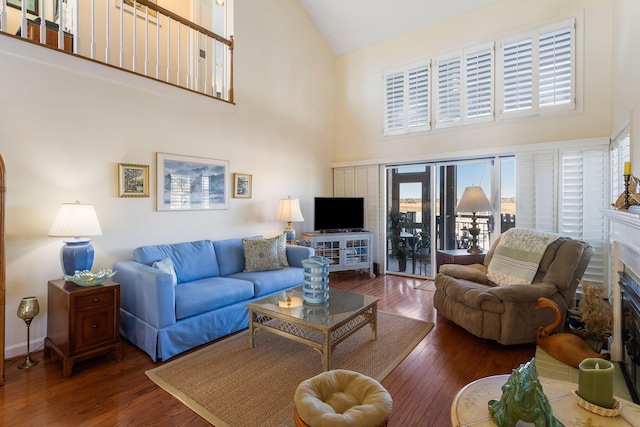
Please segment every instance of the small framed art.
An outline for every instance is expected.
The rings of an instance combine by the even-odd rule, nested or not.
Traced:
[[[234,173],[234,181],[233,198],[252,198],[252,175],[246,174]]]
[[[149,197],[149,165],[126,164],[120,163],[118,165],[118,197]]]

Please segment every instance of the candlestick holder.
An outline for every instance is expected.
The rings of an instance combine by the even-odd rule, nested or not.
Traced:
[[[629,187],[631,174],[624,174],[624,188],[625,186],[624,193],[624,205],[623,205],[625,209],[628,209],[629,205]]]
[[[23,319],[27,327],[27,353],[26,360],[17,367],[20,369],[28,369],[36,365],[39,361],[31,359],[30,348],[30,325],[33,319],[39,312],[39,305],[35,296],[22,298],[17,310],[17,316],[22,319]]]

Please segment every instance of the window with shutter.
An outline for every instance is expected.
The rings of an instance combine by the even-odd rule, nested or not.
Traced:
[[[409,81],[408,90],[408,125],[409,129],[413,129],[429,126],[429,66],[425,64],[408,70],[408,77]]]
[[[560,105],[573,103],[573,58],[572,27],[565,27],[560,29],[542,34],[539,36],[539,102],[540,107]]]
[[[436,61],[437,79],[437,105],[436,128],[440,128],[458,124],[462,118],[462,64],[461,55],[454,56],[440,59]]]
[[[465,53],[465,69],[466,83],[465,87],[466,99],[466,118],[471,119],[492,118],[493,114],[493,44],[491,47]]]
[[[570,20],[504,41],[501,45],[501,71],[499,75],[501,92],[500,103],[500,110],[502,118],[537,114],[549,111],[575,109],[576,68],[575,63],[575,20]]]
[[[384,128],[386,134],[394,133],[398,133],[404,130],[404,71],[389,74],[385,76],[385,115]]]
[[[384,135],[392,135],[424,130],[428,129],[430,124],[429,109],[429,99],[430,65],[428,61],[422,61],[402,68],[389,71],[384,76],[384,100],[385,104],[384,115]]]
[[[533,105],[532,95],[533,77],[533,39],[527,38],[503,45],[503,112],[510,112],[531,109]]]
[[[605,261],[604,253],[605,231],[605,219],[601,212],[607,205],[607,151],[603,148],[561,152],[562,161],[561,184],[560,234],[577,239],[589,242],[594,249],[594,254],[583,276],[584,280],[593,283],[603,283],[604,278],[603,274]]]

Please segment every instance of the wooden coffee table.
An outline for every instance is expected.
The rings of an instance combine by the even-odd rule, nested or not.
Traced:
[[[255,348],[255,332],[261,329],[299,342],[310,346],[321,353],[323,368],[326,372],[331,369],[331,353],[336,346],[368,323],[371,327],[373,340],[377,340],[377,306],[378,298],[337,289],[329,288],[329,300],[323,304],[308,304],[302,302],[302,285],[287,291],[293,304],[280,306],[278,302],[278,294],[247,304],[249,311],[249,331],[250,347]],[[282,301],[284,292],[279,294]]]

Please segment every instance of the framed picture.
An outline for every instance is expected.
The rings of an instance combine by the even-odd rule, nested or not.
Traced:
[[[228,209],[229,205],[230,182],[229,177],[229,161],[161,153],[157,153],[157,211],[164,211],[207,210],[218,209]]]
[[[39,10],[38,6],[39,4],[39,0],[26,0],[26,4],[27,12],[31,14],[37,15],[39,14]],[[21,9],[22,1],[24,0],[7,0],[6,4],[9,6],[16,8]]]
[[[128,164],[118,163],[118,197],[149,197],[149,165],[144,165]]]
[[[246,174],[234,173],[234,181],[233,198],[252,198],[252,177],[250,174]]]

